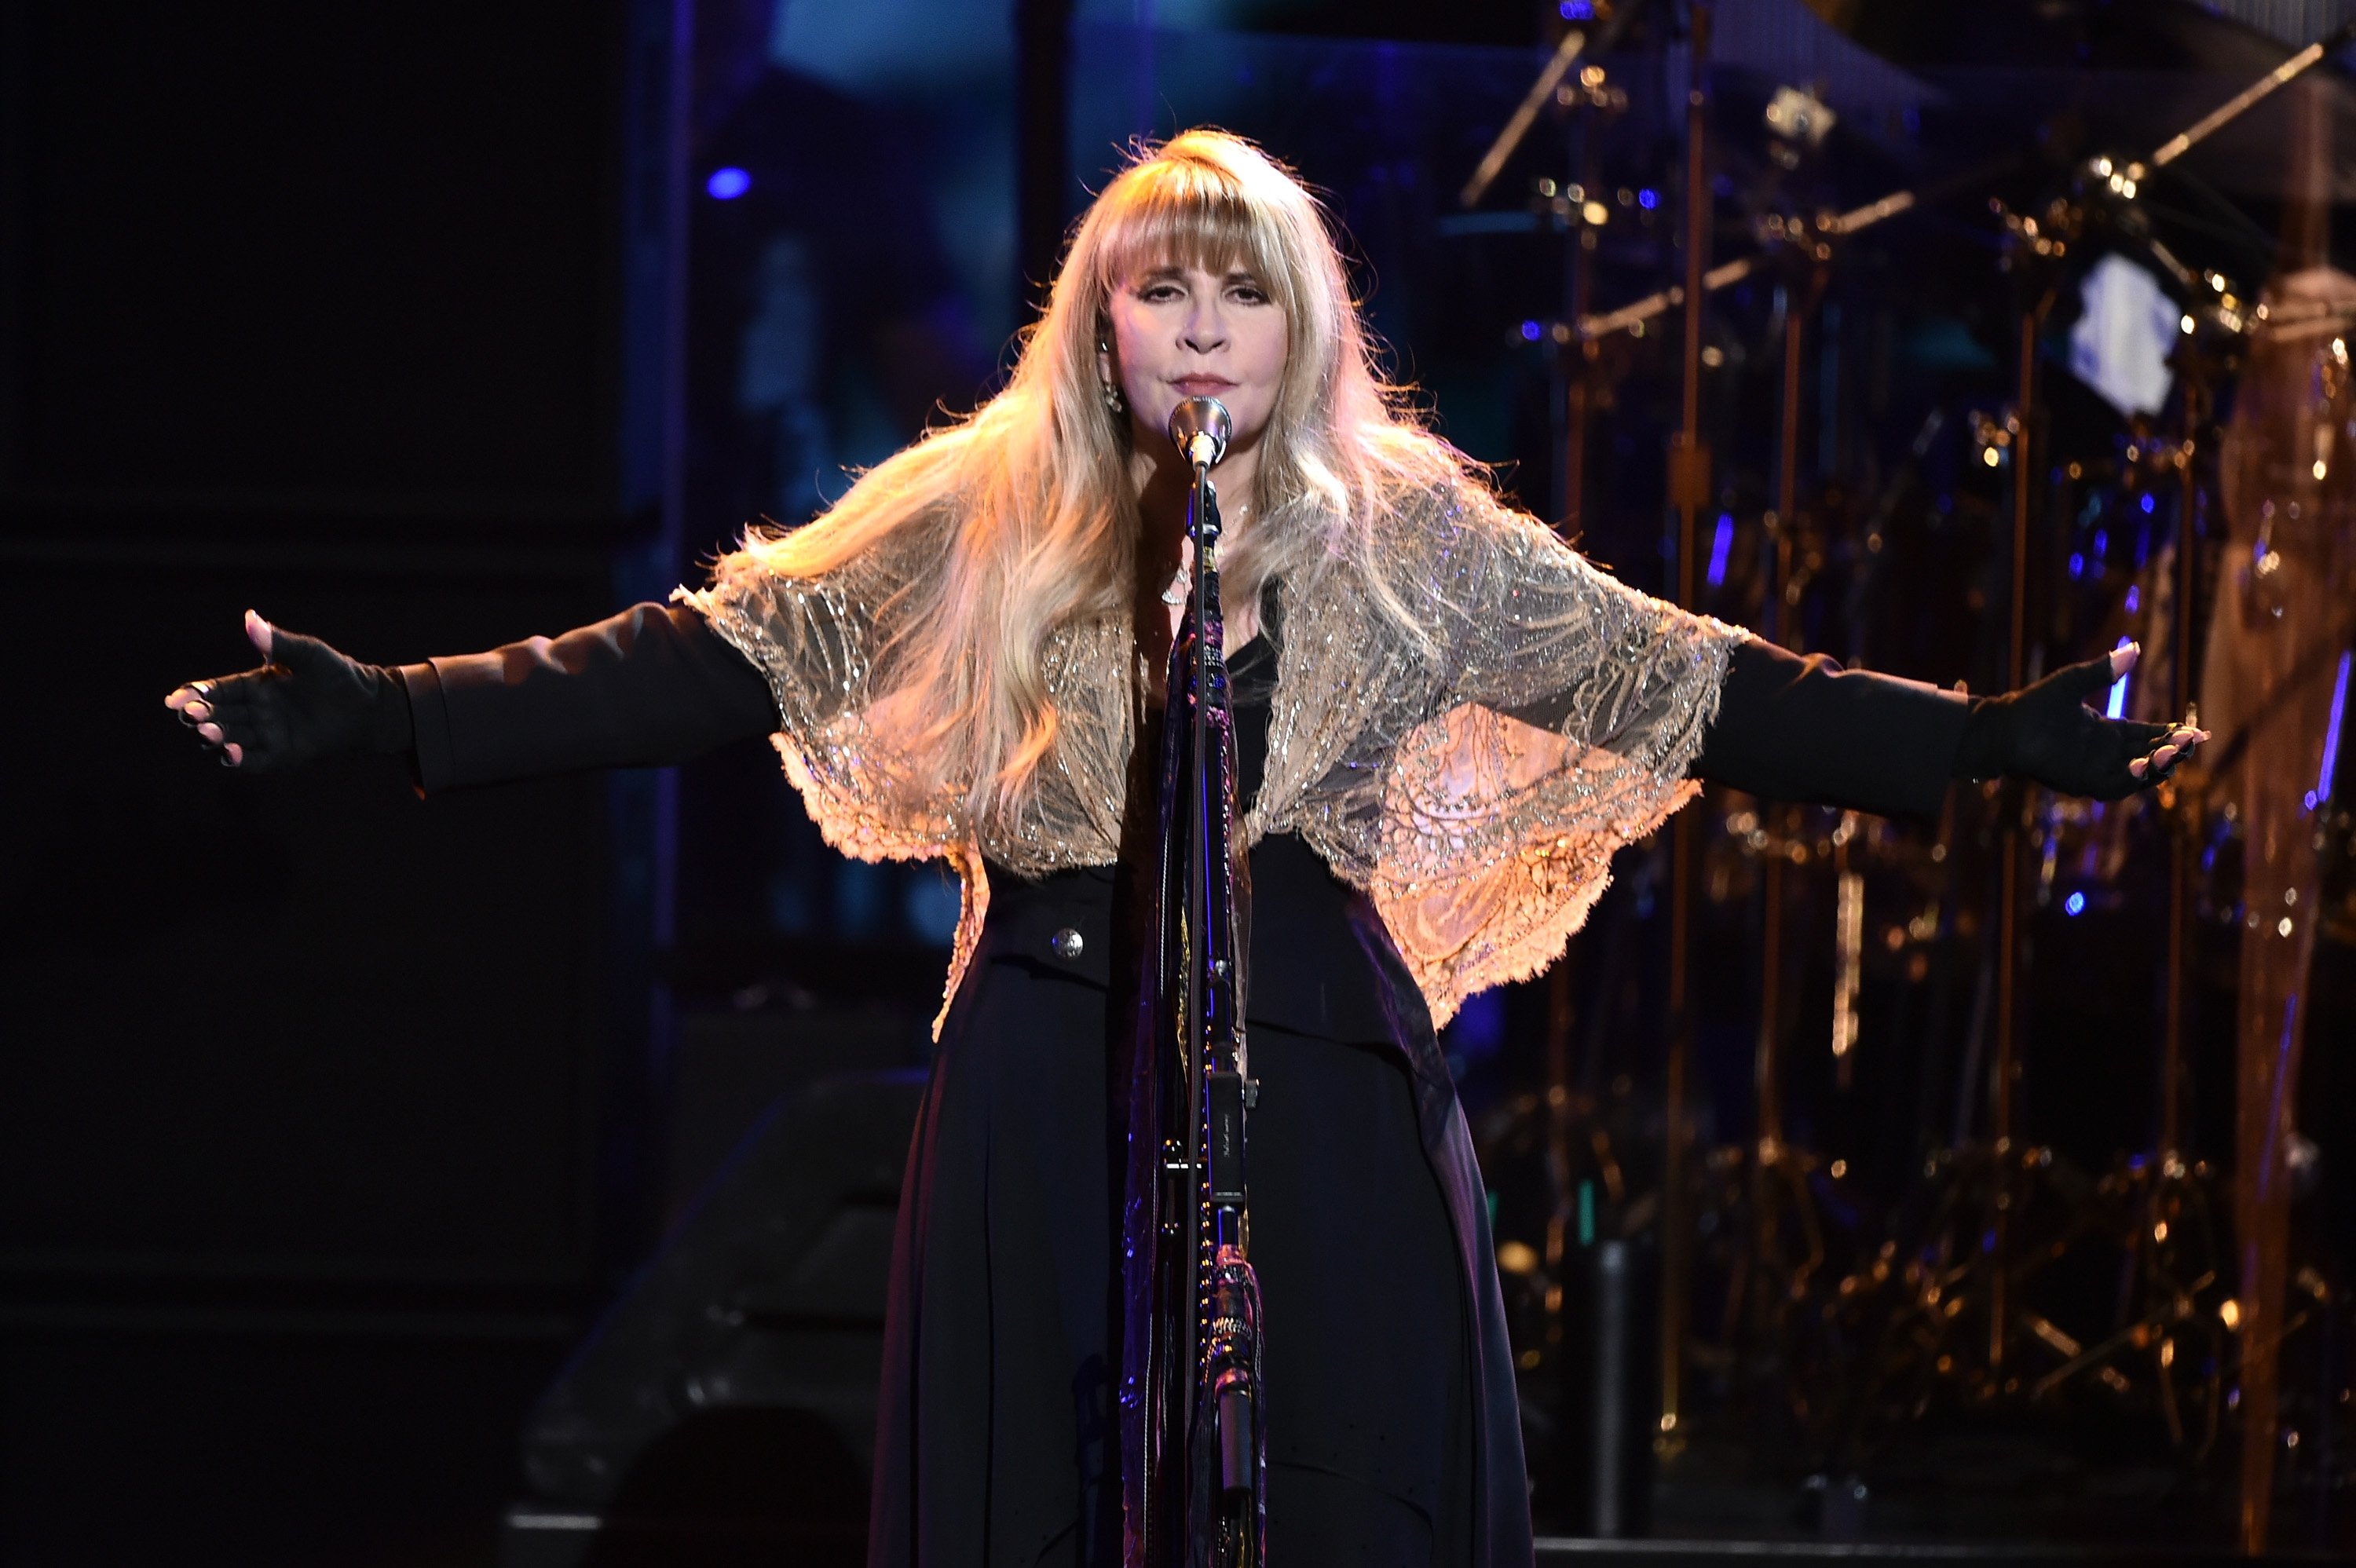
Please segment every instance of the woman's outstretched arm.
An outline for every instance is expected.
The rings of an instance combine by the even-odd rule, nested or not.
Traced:
[[[2062,669],[2018,692],[1983,699],[1871,672],[1851,672],[1822,656],[1804,657],[1757,639],[1747,639],[1731,656],[1718,713],[1692,770],[1694,774],[1772,798],[1847,806],[1885,815],[1935,816],[1950,780],[2019,776],[2072,795],[2115,800],[2157,782],[2207,734],[2189,727],[2107,719],[2089,707],[2138,656],[2133,646]]]
[[[643,603],[594,624],[476,654],[391,668],[356,662],[318,640],[273,627],[250,611],[245,629],[266,663],[257,669],[178,688],[165,699],[229,765],[271,772],[331,755],[370,752],[410,754],[417,781],[429,791],[592,767],[660,765],[681,762],[735,740],[772,732],[779,720],[767,680],[691,608]]]
[[[1891,816],[1936,816],[1951,780],[2019,776],[2071,795],[2115,800],[2157,782],[2205,734],[2191,728],[2108,719],[2090,707],[2136,659],[2134,646],[2061,670],[2019,691],[1985,699],[1791,653],[1726,624],[1679,610],[1614,580],[1538,523],[1472,485],[1450,494],[1451,507],[1412,537],[1426,545],[1435,633],[1450,699],[1479,704],[1578,743],[1655,768],[1665,779],[1682,772],[1772,798],[1825,804]]]

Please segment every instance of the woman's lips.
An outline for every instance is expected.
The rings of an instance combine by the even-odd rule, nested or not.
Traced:
[[[1191,377],[1173,380],[1171,384],[1186,394],[1196,396],[1215,396],[1233,389],[1236,383],[1215,377]]]

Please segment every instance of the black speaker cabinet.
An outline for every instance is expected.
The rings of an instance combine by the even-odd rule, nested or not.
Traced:
[[[857,1563],[863,1543],[884,1307],[899,1189],[925,1081],[919,1071],[838,1075],[784,1102],[759,1125],[575,1355],[529,1422],[523,1451],[533,1501],[509,1513],[507,1557],[509,1563],[728,1563],[736,1550],[791,1545],[776,1561]]]

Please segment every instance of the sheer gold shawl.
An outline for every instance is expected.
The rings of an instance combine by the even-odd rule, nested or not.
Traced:
[[[1537,524],[1469,483],[1409,499],[1376,523],[1387,587],[1415,613],[1423,638],[1411,638],[1368,606],[1373,587],[1340,563],[1282,588],[1284,614],[1266,771],[1244,835],[1301,834],[1343,879],[1368,892],[1441,1024],[1476,990],[1537,973],[1558,956],[1606,884],[1614,850],[1651,831],[1697,790],[1685,776],[1714,714],[1738,629],[1684,612],[1620,583]],[[1130,753],[1147,683],[1126,620],[1086,621],[1055,633],[1044,661],[1059,737],[1019,817],[969,823],[953,790],[913,787],[923,773],[894,754],[873,722],[873,655],[900,585],[940,555],[947,531],[913,528],[818,581],[781,578],[738,553],[718,562],[709,589],[678,593],[766,675],[781,716],[774,743],[829,844],[861,859],[948,859],[966,893],[948,985],[954,996],[988,910],[987,861],[1023,878],[1117,859]]]

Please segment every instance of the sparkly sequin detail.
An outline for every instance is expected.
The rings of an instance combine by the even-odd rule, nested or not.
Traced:
[[[1263,785],[1243,826],[1247,840],[1299,832],[1344,880],[1369,893],[1440,1024],[1474,991],[1536,973],[1557,957],[1607,883],[1612,852],[1654,829],[1697,788],[1684,777],[1715,714],[1730,653],[1745,634],[1622,585],[1535,522],[1469,485],[1412,498],[1376,521],[1379,584],[1341,561],[1284,589],[1285,616]],[[884,548],[812,581],[776,577],[742,554],[722,560],[710,590],[679,593],[767,676],[781,718],[776,742],[787,772],[830,845],[863,859],[948,858],[966,887],[947,991],[952,997],[977,943],[989,900],[984,858],[1024,877],[1115,860],[1142,683],[1127,620],[1089,621],[1056,632],[1042,661],[1059,721],[1055,743],[1020,818],[971,825],[952,790],[926,793],[868,727],[872,645],[905,571],[922,569],[923,552]],[[1384,592],[1407,606],[1426,635],[1417,640],[1369,607]],[[1555,715],[1543,727],[1509,714]]]

